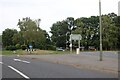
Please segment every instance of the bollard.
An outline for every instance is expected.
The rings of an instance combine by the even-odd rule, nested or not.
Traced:
[[[80,53],[80,49],[78,47],[76,50],[76,54],[79,54]]]
[[[13,54],[16,54],[16,51],[13,51]]]

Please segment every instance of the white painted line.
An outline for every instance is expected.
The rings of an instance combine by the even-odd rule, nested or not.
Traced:
[[[25,61],[21,61],[25,63],[29,63],[31,62]]]
[[[3,62],[0,62],[0,64],[3,64]]]
[[[15,61],[22,61],[19,59],[12,59]]]
[[[11,66],[7,66],[22,76],[27,79],[31,79],[29,77],[24,74],[13,67]]]
[[[18,59],[14,59],[14,61],[18,61],[22,62],[27,63],[29,64],[30,62]]]

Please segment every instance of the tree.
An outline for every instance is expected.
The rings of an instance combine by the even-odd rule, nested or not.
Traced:
[[[62,21],[60,22],[61,21],[54,23],[51,28],[51,31],[50,31],[52,34],[51,38],[54,43],[55,46],[60,47],[64,47],[65,49],[66,45],[66,41],[67,37],[66,34],[68,30],[68,25],[66,21]]]
[[[43,48],[46,41],[46,36],[45,38],[44,31],[38,26],[37,26],[36,22],[32,20],[31,19],[26,17],[27,18],[23,18],[22,20],[19,19],[18,25],[20,29],[20,30],[19,34],[20,32],[19,37],[23,38],[24,44],[27,45],[31,44],[34,45],[35,48],[39,48],[38,47],[42,49]]]
[[[89,46],[93,46],[97,48],[99,47],[98,42],[99,44],[98,37],[98,24],[99,20],[98,16],[92,16],[88,18],[84,17],[80,18],[77,18],[75,21],[75,26],[77,26],[76,30],[71,32],[74,34],[81,34],[82,38],[81,42],[81,46],[84,46],[87,50]]]
[[[106,15],[102,16],[102,22],[103,20],[102,24],[103,30],[102,29],[103,33],[102,31],[103,35],[103,48],[106,50],[111,50],[116,49],[117,45],[117,43],[118,39],[116,35],[118,32],[117,31],[118,29],[115,25],[115,24],[109,15]]]
[[[4,47],[12,45],[15,45],[13,41],[11,40],[13,40],[13,36],[18,33],[17,30],[13,29],[8,29],[8,28],[4,30],[2,34],[2,39],[3,45]]]
[[[115,17],[114,21],[115,19],[115,26],[118,28],[116,32],[117,32],[116,35],[117,39],[118,37],[117,45],[117,49],[119,49],[120,51],[120,33],[119,35],[120,29],[120,16],[116,16],[118,17]]]
[[[2,35],[0,35],[0,45],[2,42]]]

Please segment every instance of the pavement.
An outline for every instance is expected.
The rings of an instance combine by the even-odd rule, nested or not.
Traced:
[[[55,63],[60,64],[70,65],[76,67],[76,68],[85,69],[96,70],[102,72],[110,73],[118,75],[118,54],[114,53],[116,54],[112,53],[114,54],[110,53],[111,54],[113,55],[111,56],[116,55],[113,57],[110,56],[110,57],[107,55],[108,56],[103,56],[103,61],[99,61],[99,57],[98,55],[94,55],[94,52],[93,52],[92,51],[90,55],[86,55],[90,52],[87,53],[88,52],[83,52],[82,54],[82,52],[79,54],[62,54],[46,55],[22,55],[22,57],[31,58],[29,59],[37,60],[41,60]],[[104,52],[105,55],[106,52]],[[109,52],[107,52],[108,55]],[[92,54],[93,53],[93,56]]]

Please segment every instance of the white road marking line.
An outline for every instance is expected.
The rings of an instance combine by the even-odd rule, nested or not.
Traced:
[[[19,59],[14,59],[14,61],[22,61]]]
[[[3,64],[3,62],[0,62],[0,64]]]
[[[7,66],[22,76],[27,79],[31,79],[29,77],[24,74],[13,67],[11,66]]]
[[[29,64],[30,62],[18,59],[14,59],[14,61],[18,61],[22,62],[27,63]]]
[[[25,61],[21,61],[25,63],[29,63],[31,62]]]

